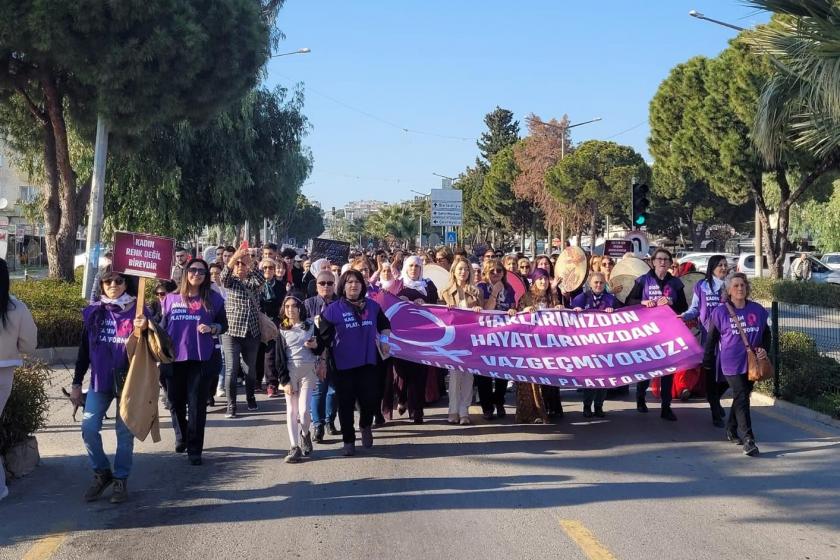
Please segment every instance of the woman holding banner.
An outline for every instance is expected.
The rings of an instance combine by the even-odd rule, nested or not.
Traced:
[[[744,455],[753,456],[759,455],[751,425],[750,408],[750,393],[754,383],[747,378],[748,362],[746,342],[759,360],[766,359],[770,341],[767,311],[763,306],[748,299],[750,292],[749,281],[744,273],[736,273],[727,279],[725,288],[728,302],[718,306],[712,311],[709,321],[703,364],[703,368],[712,375],[717,363],[733,393],[733,400],[726,426],[726,435],[728,440],[743,446]]]
[[[424,420],[424,410],[427,379],[429,372],[429,366],[398,359],[394,359],[398,396],[398,409],[401,415],[408,409],[409,415],[416,424],[422,424]],[[437,289],[431,280],[423,278],[423,259],[418,256],[410,256],[405,258],[401,277],[402,288],[397,295],[400,299],[420,305],[429,304],[437,304],[439,300]]]
[[[556,416],[563,417],[563,410],[560,395],[559,388],[551,386],[542,386],[524,382],[515,382],[517,399],[516,412],[516,423],[525,423],[544,422],[549,418]],[[551,279],[548,273],[542,268],[536,268],[531,275],[532,282],[531,287],[519,303],[519,310],[528,313],[549,309],[562,308],[557,303],[554,291],[551,287]]]
[[[450,280],[448,285],[441,293],[442,301],[449,307],[470,310],[480,312],[484,306],[483,295],[472,283],[472,268],[468,260],[461,256],[455,256],[450,271]],[[473,394],[473,377],[471,373],[452,370],[449,373],[449,408],[448,423],[466,425],[470,424],[469,409]]]
[[[622,304],[616,298],[606,291],[607,281],[605,272],[591,272],[588,280],[591,291],[581,293],[573,299],[571,304],[574,311],[579,312],[586,310],[597,310],[611,313]],[[590,419],[593,415],[592,406],[594,400],[594,416],[601,418],[605,416],[603,405],[608,389],[594,389],[588,388],[583,390],[583,416]]]
[[[329,374],[335,382],[345,457],[355,455],[355,429],[354,414],[357,401],[360,409],[359,425],[363,447],[370,448],[373,444],[372,426],[380,395],[378,365],[379,358],[388,354],[387,339],[390,335],[390,323],[380,306],[373,300],[366,297],[366,288],[362,274],[352,269],[342,274],[337,287],[338,299],[326,307],[316,321],[319,348],[326,347],[331,353]]]
[[[482,271],[482,282],[478,283],[477,287],[481,292],[485,303],[483,309],[502,311],[512,314],[516,314],[516,304],[514,290],[507,281],[507,273],[500,260],[494,258],[484,260]],[[507,388],[507,379],[494,379],[484,376],[477,376],[475,380],[483,413],[483,417],[488,420],[492,419],[494,407],[498,418],[503,418],[507,415],[504,406],[504,401]]]
[[[187,263],[178,293],[167,294],[162,306],[162,324],[172,340],[175,358],[169,369],[170,375],[165,382],[176,439],[175,453],[187,452],[190,465],[201,465],[206,419],[207,397],[216,378],[219,363],[214,357],[216,344],[214,338],[228,330],[224,299],[212,289],[207,263],[203,259],[193,258]]]
[[[669,306],[678,315],[686,311],[688,307],[684,294],[683,283],[677,278],[672,276],[669,269],[673,261],[671,253],[665,249],[656,249],[652,259],[654,267],[646,274],[636,279],[635,283],[625,301],[625,305],[636,305],[640,304],[646,307]],[[671,409],[673,374],[661,377],[661,418],[670,421],[678,420]],[[645,393],[650,384],[650,379],[636,384],[637,411],[645,414],[648,410],[645,400]]]
[[[70,399],[75,405],[85,406],[81,429],[82,436],[91,466],[94,471],[94,479],[83,496],[86,501],[96,501],[108,487],[113,484],[111,503],[123,503],[127,498],[127,481],[132,465],[134,436],[122,420],[118,406],[115,426],[117,446],[112,471],[110,462],[103,449],[101,430],[104,417],[113,399],[118,398],[129,367],[126,344],[134,329],[147,327],[147,319],[143,317],[136,318],[136,287],[131,283],[131,294],[127,289],[129,285],[127,277],[112,271],[109,265],[99,276],[99,287],[103,295],[100,300],[83,309],[83,330],[73,379]],[[91,371],[91,379],[86,398],[82,400],[82,383],[89,367]],[[152,312],[145,308],[144,313],[149,318]]]

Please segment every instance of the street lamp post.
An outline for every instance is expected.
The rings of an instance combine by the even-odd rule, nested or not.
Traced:
[[[270,58],[273,58],[298,54],[307,54],[311,52],[311,48],[301,48],[294,51],[276,54],[270,56]]]
[[[420,212],[419,217],[419,233],[418,235],[420,248],[422,249],[422,245],[423,241],[422,239],[423,229],[423,214],[424,213]],[[422,193],[413,189],[409,191],[424,197],[429,197],[430,195]]]
[[[754,217],[755,222],[754,227],[754,243],[755,263],[754,276],[760,279],[763,275],[763,262],[762,231],[761,218],[757,199],[756,202]],[[744,28],[708,17],[701,13],[695,10],[691,10],[688,14],[692,17],[710,22],[740,32],[745,30]],[[775,64],[779,65],[775,58],[771,57],[771,59]]]

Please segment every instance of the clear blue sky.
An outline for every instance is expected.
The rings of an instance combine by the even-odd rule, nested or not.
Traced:
[[[658,86],[674,65],[697,55],[716,56],[736,32],[688,16],[689,9],[748,28],[769,18],[736,0],[555,1],[439,0],[287,0],[278,23],[286,35],[280,53],[309,46],[311,54],[274,58],[269,65],[267,85],[304,83],[306,101],[304,110],[313,127],[306,141],[314,153],[315,167],[302,192],[327,208],[363,198],[396,202],[440,186],[433,172],[455,177],[478,155],[475,140],[484,129],[483,116],[497,105],[512,110],[525,132],[524,117],[531,111],[546,120],[568,114],[572,123],[602,117],[603,121],[574,129],[572,139],[576,143],[589,139],[609,139],[632,146],[647,158],[648,105]],[[401,127],[433,134],[405,133]]]

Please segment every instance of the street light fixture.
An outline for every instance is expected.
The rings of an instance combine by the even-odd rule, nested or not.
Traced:
[[[688,12],[690,16],[699,19],[704,20],[726,27],[740,32],[745,30],[745,28],[741,27],[721,21],[707,17],[702,13],[696,10],[692,10]]]
[[[270,56],[270,58],[293,55],[298,54],[307,54],[311,52],[311,48],[300,48],[299,50],[283,53],[275,54]]]

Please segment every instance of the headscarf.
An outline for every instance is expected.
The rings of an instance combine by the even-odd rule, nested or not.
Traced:
[[[120,311],[124,311],[130,307],[136,301],[136,297],[124,292],[120,297],[115,299],[109,298],[104,295],[100,297],[100,301],[107,306],[116,306]]]
[[[329,266],[329,262],[326,258],[318,259],[311,263],[310,268],[310,272],[314,278],[317,278],[318,274],[324,270],[325,268]],[[328,270],[328,268],[325,269]]]
[[[547,271],[541,268],[535,268],[530,275],[530,280],[535,281],[540,278],[547,278],[551,281],[551,278]]]
[[[426,297],[427,294],[426,288],[427,286],[427,282],[423,277],[423,261],[421,257],[414,255],[405,258],[404,260],[400,278],[404,288],[414,289]],[[408,268],[409,264],[417,264],[420,268],[420,278],[416,280],[411,279],[408,274]]]

